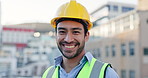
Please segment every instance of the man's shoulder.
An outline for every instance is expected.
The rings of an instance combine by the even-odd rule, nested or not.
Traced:
[[[106,73],[105,73],[105,78],[119,78],[118,74],[116,72],[112,67],[110,63],[105,63],[106,62],[100,61],[100,60],[96,59],[97,62],[99,62],[104,65],[103,66],[105,66],[104,70]],[[106,65],[105,65],[106,64]]]
[[[106,72],[105,78],[119,78],[118,74],[117,74],[113,68],[109,67],[107,67]]]

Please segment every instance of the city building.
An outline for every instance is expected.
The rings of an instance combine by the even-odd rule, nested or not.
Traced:
[[[15,71],[16,69],[16,62],[17,62],[16,58],[14,58],[16,50],[15,47],[16,49],[16,47],[9,45],[11,46],[3,46],[2,40],[3,36],[2,37],[3,26],[1,24],[1,0],[0,3],[0,78],[4,77],[2,76],[9,77],[11,76],[16,73],[13,73],[17,71]]]
[[[2,49],[4,49],[0,53],[3,54],[1,57],[5,57],[5,55],[13,56],[11,58],[14,65],[10,64],[7,66],[11,66],[8,68],[13,68],[12,71],[9,70],[11,69],[6,68],[5,71],[1,71],[2,73],[1,77],[6,77],[10,78],[13,77],[18,78],[22,77],[29,78],[40,78],[40,77],[47,67],[49,67],[49,65],[53,64],[53,60],[51,57],[57,56],[60,54],[58,53],[53,53],[53,51],[57,51],[56,43],[54,37],[54,31],[50,24],[46,23],[23,23],[25,24],[9,25],[4,25],[2,29]],[[2,59],[6,59],[5,61],[9,59],[8,57]],[[3,63],[5,63],[3,60],[0,64]],[[2,68],[2,67],[0,68],[1,70]],[[14,68],[15,66],[15,70]],[[9,72],[13,72],[11,73]],[[12,50],[13,49],[15,50]]]
[[[16,66],[17,62],[17,59],[15,58],[16,48],[17,47],[11,46],[3,46],[0,51],[0,78],[5,77],[9,77],[15,74],[16,70],[17,66],[16,68],[17,64]]]
[[[139,4],[137,8],[140,10],[148,10],[148,4],[147,6],[148,0],[138,0],[139,2],[138,1]]]
[[[38,36],[38,37],[41,36],[42,32],[43,34],[45,33],[50,35],[54,35],[53,29],[51,27],[50,29],[50,24],[46,23],[25,23],[23,24],[9,25],[5,25],[3,26],[1,36],[2,36],[1,38],[1,42],[3,46],[15,46],[16,48],[16,52],[17,50],[20,54],[22,52],[25,47],[27,47],[28,42]]]
[[[29,29],[25,28],[19,28],[16,26],[17,27],[11,26],[6,26],[8,27],[4,26],[2,29],[2,44],[5,45],[12,45],[16,46],[17,50],[22,50],[24,46],[25,48],[27,44],[27,42],[31,39],[32,39],[34,31],[33,29],[27,28]]]
[[[113,18],[122,14],[130,11],[135,9],[137,7],[133,4],[122,3],[116,2],[112,2],[110,1],[108,2],[97,9],[91,13],[92,19],[94,26],[97,26],[102,24],[108,21]]]
[[[98,59],[112,64],[113,68],[116,70],[119,75],[120,78],[148,78],[148,73],[147,75],[148,69],[148,35],[147,37],[148,30],[147,32],[148,26],[148,8],[147,10],[143,10],[139,9],[138,10],[134,10],[123,14],[112,19],[105,23],[95,27],[90,30],[91,37],[86,46],[87,51],[89,51]],[[145,1],[147,0],[142,0]],[[147,5],[144,6],[147,6],[148,4]]]
[[[24,50],[23,52],[23,56],[21,61],[22,65],[18,67],[16,75],[18,77],[38,77],[40,78],[43,73],[51,64],[51,62],[54,60],[51,60],[53,56],[54,58],[55,54],[57,55],[59,53],[56,53],[54,51],[58,49],[57,48],[55,40],[52,36],[48,36],[50,35],[45,33],[46,34],[41,33],[43,34],[39,37],[33,39],[29,42],[27,46]],[[53,51],[55,53],[53,54]]]
[[[47,55],[48,55],[51,50],[50,46],[49,45],[45,45],[42,43],[44,43],[48,44],[49,36],[53,36],[54,34],[53,29],[50,29],[50,24],[46,23],[23,23],[25,24],[8,25],[4,25],[1,30],[1,37],[0,58],[0,78],[6,77],[9,78],[13,77],[17,78],[18,75],[18,77],[25,76],[31,77],[36,76],[38,76],[42,74],[41,72],[42,72],[46,69],[49,64],[49,59]],[[32,74],[32,73],[37,71],[35,70],[29,70],[34,67],[35,67],[39,68],[37,70],[42,70],[42,71],[35,73],[37,74]],[[42,56],[39,56],[41,55],[34,52],[42,52]],[[37,44],[36,45],[37,41],[39,47],[36,46]],[[26,69],[25,74],[24,73],[24,69]],[[44,34],[48,36],[46,36],[42,35]],[[43,39],[41,40],[36,40],[38,39]],[[29,53],[31,54],[28,56],[27,56]],[[40,57],[41,57],[41,59],[37,59]],[[43,62],[45,63],[40,63]],[[22,68],[22,71],[19,70],[21,70]],[[42,51],[41,49],[42,47]],[[31,53],[29,52],[33,52]],[[31,47],[32,46],[34,47]]]
[[[9,78],[10,77],[14,75],[15,75],[15,74],[17,67],[18,58],[17,58],[21,53],[26,46],[27,46],[27,42],[32,38],[32,33],[33,35],[34,31],[33,29],[25,28],[21,28],[13,26],[3,26],[1,30],[1,42],[0,55],[1,53],[0,58],[0,76],[4,77],[4,76]]]
[[[43,73],[47,68],[47,66],[48,68],[50,64],[49,61],[44,61],[46,60],[42,61],[44,60],[40,61],[38,61],[28,65],[26,65],[22,67],[17,68],[16,73],[17,74],[13,77],[18,78],[41,78],[41,77]]]

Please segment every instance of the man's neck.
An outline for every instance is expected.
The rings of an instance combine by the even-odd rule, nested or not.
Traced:
[[[82,52],[82,53],[78,55],[78,56],[71,59],[66,59],[68,58],[63,57],[62,67],[64,68],[67,73],[69,73],[73,68],[79,64],[81,59],[82,59],[85,53],[86,52]]]

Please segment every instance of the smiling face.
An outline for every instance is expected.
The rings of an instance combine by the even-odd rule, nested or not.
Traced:
[[[89,32],[85,33],[87,34],[85,36],[84,29],[84,28],[82,24],[74,21],[63,21],[59,23],[58,22],[56,33],[56,38],[58,47],[62,54],[65,58],[71,59],[78,56],[82,53],[86,53],[84,51],[85,42],[88,40],[89,36]]]

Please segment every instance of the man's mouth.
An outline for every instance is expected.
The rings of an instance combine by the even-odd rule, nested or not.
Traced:
[[[65,48],[74,48],[76,46],[65,46]]]
[[[72,42],[70,43],[64,42],[59,43],[67,50],[71,50],[75,48],[75,47],[79,45],[79,43],[77,42]]]

